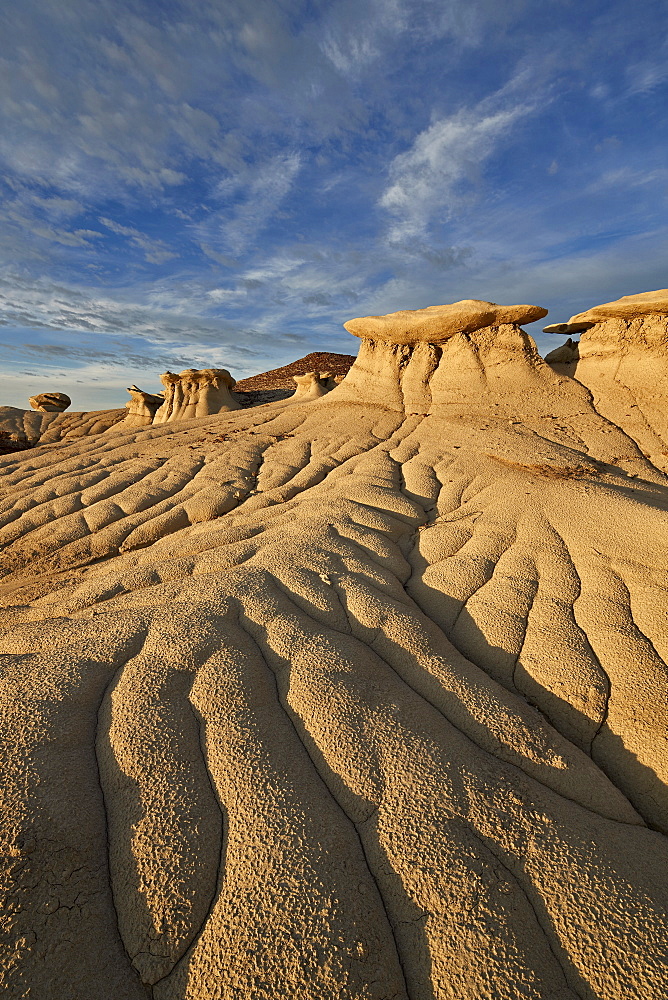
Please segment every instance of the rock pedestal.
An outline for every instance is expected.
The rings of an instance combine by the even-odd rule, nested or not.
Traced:
[[[154,394],[142,391],[137,386],[133,385],[127,388],[132,398],[126,405],[128,413],[123,422],[127,426],[147,426],[153,423],[155,414],[165,401],[164,394]]]
[[[622,428],[626,434],[636,442],[640,450],[657,467],[668,473],[668,292],[668,288],[623,297],[615,301],[602,304],[574,316],[563,327],[572,331],[578,326],[583,330],[579,343],[568,358],[563,346],[545,358],[561,374],[567,375],[581,383],[591,391],[596,409],[608,420]]]
[[[167,372],[161,375],[161,381],[165,388],[165,401],[156,412],[153,423],[157,424],[212,415],[221,412],[241,409],[240,405],[229,392],[237,382],[226,369],[187,369],[178,374]]]
[[[297,387],[293,395],[290,399],[293,402],[304,402],[321,397],[335,387],[335,384],[331,378],[330,373],[307,372],[301,375],[292,376]]]

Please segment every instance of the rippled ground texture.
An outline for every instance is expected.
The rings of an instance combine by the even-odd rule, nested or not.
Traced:
[[[301,405],[273,404],[172,425],[112,431],[3,457],[2,461],[2,722],[4,993],[43,1000],[256,1000],[486,1000],[667,997],[668,800],[666,568],[668,564],[668,479],[585,386],[543,364],[527,337],[511,324],[412,348],[367,340],[344,383],[321,399]]]

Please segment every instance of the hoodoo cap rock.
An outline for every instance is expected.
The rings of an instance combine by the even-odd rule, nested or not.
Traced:
[[[343,327],[350,333],[358,337],[400,344],[412,344],[420,342],[437,343],[448,339],[459,332],[471,332],[489,326],[529,323],[547,316],[547,309],[531,305],[517,305],[505,306],[481,300],[462,300],[451,304],[432,306],[418,310],[405,310],[380,316],[371,316],[349,320]]]

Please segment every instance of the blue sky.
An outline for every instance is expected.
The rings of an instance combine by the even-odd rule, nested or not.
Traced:
[[[126,384],[157,389],[159,372],[194,366],[227,366],[238,379],[287,362],[315,349],[356,353],[357,342],[341,329],[348,318],[471,298],[545,305],[551,323],[620,295],[666,286],[668,16],[665,0],[187,0],[23,0],[0,11],[0,403],[23,406],[35,391],[66,390],[76,410],[124,405]],[[557,346],[535,326],[531,329],[542,349]]]

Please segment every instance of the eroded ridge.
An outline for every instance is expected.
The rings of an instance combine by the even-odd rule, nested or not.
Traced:
[[[453,334],[446,343],[403,345],[367,338],[347,379],[319,399],[203,418],[177,427],[149,427],[6,458],[3,725],[10,905],[4,909],[9,949],[2,982],[10,997],[30,988],[48,1000],[69,996],[206,1000],[223,997],[437,1000],[444,998],[664,998],[668,831],[665,737],[668,640],[663,599],[668,563],[666,481],[626,434],[597,412],[585,387],[546,366],[516,323]]]

